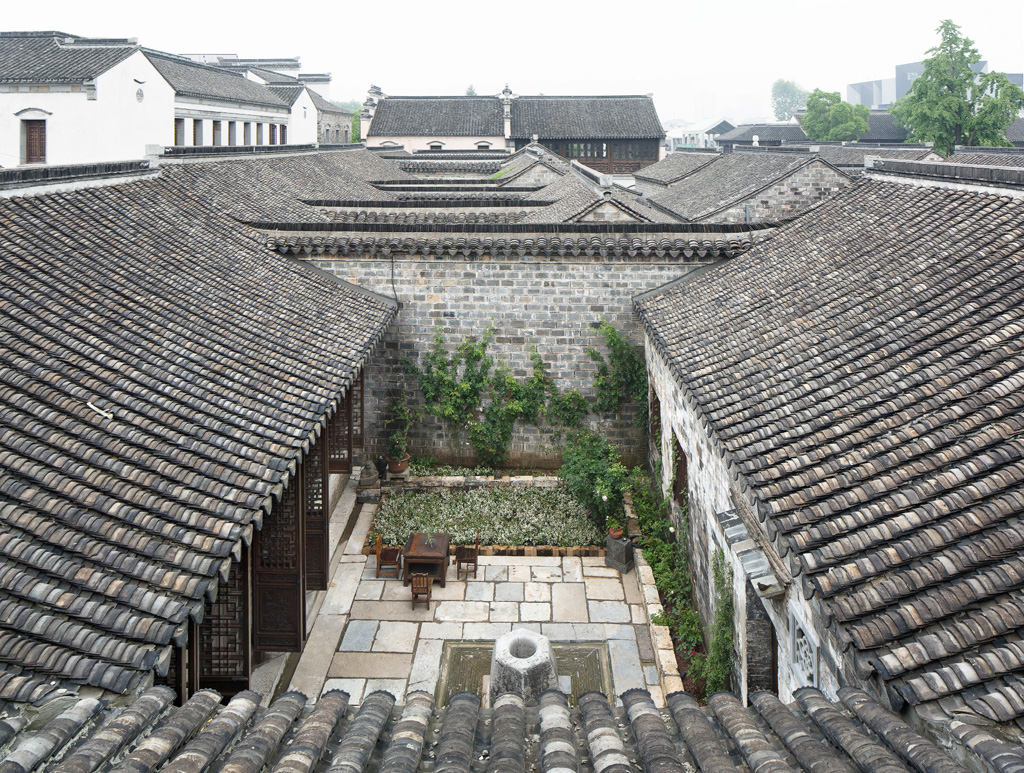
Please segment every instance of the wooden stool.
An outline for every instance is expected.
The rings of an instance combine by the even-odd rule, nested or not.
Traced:
[[[412,608],[415,608],[415,604],[420,600],[425,601],[428,611],[430,606],[433,577],[429,575],[421,573],[411,575]]]

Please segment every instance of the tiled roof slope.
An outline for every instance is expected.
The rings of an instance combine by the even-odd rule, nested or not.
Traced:
[[[766,532],[810,594],[817,594],[828,606],[840,645],[857,653],[858,679],[879,674],[894,705],[931,703],[927,710],[968,711],[999,722],[1024,716],[1024,312],[1024,200],[863,179],[736,260],[637,300],[636,307],[662,356],[688,386],[721,443],[753,491]]]
[[[886,112],[878,112],[872,111],[868,117],[869,129],[860,135],[859,142],[875,142],[902,143],[906,141],[908,133],[906,129],[897,121],[895,117]]]
[[[180,195],[200,197],[238,220],[266,222],[327,222],[316,208],[302,202],[313,200],[332,200],[387,201],[395,198],[365,181],[374,179],[403,180],[416,178],[400,169],[396,163],[364,150],[317,153],[290,156],[218,161],[164,167],[164,185],[175,186]]]
[[[955,163],[976,166],[1024,167],[1024,154],[1014,153],[1001,153],[975,152],[964,150],[957,150],[951,157],[945,160]]]
[[[345,110],[325,98],[317,92],[307,86],[307,90],[317,110],[323,113],[338,114],[352,116],[351,111]]]
[[[0,699],[31,702],[60,687],[86,685],[124,692],[151,670],[166,671],[172,643],[182,645],[188,617],[197,619],[233,556],[288,481],[288,475],[395,313],[394,304],[267,251],[252,235],[205,198],[175,184],[157,180],[68,193],[0,201],[0,625]]]
[[[710,216],[752,195],[775,182],[793,173],[815,159],[811,155],[788,153],[734,153],[721,156],[712,164],[703,166],[673,185],[651,197],[652,201],[691,221]]]
[[[768,693],[755,693],[748,708],[729,693],[715,693],[704,708],[685,692],[669,695],[669,708],[658,709],[646,690],[633,689],[621,694],[622,706],[613,707],[602,693],[584,693],[574,707],[558,689],[541,694],[538,706],[525,707],[520,696],[509,693],[496,698],[493,708],[481,708],[477,694],[456,693],[444,707],[436,707],[429,692],[411,692],[402,707],[388,691],[372,692],[359,707],[350,705],[347,692],[330,690],[312,705],[301,692],[287,691],[264,709],[256,692],[244,691],[222,706],[217,692],[202,689],[180,707],[172,706],[173,692],[157,686],[123,709],[106,708],[92,699],[83,699],[35,731],[22,730],[26,719],[18,715],[7,719],[9,752],[0,762],[11,773],[46,769],[67,773],[109,769],[113,760],[122,760],[117,770],[236,771],[286,770],[295,773],[323,770],[400,773],[492,771],[499,773],[542,770],[566,773],[647,771],[653,773],[772,771],[776,773],[861,771],[865,773],[961,773],[965,768],[859,690],[845,687],[835,704],[810,687],[800,691],[792,709]],[[954,723],[976,766],[1009,773],[1024,764],[1024,749],[991,736],[986,730]]]
[[[754,135],[758,136],[760,142],[805,142],[807,138],[802,128],[795,124],[749,124],[739,126],[732,130],[719,136],[716,141],[721,144],[725,144],[737,142],[752,142]]]
[[[666,185],[677,181],[706,165],[716,161],[720,156],[714,153],[690,153],[678,151],[668,155],[664,159],[634,172],[633,176],[638,179],[647,180]]]
[[[368,133],[369,137],[388,136],[475,136],[488,137],[503,136],[504,128],[501,102],[495,97],[386,97],[377,107]]]
[[[174,89],[177,95],[182,96],[221,100],[266,107],[287,108],[287,104],[278,97],[269,89],[238,74],[217,67],[205,65],[183,58],[148,49],[143,49],[146,56],[162,76]]]
[[[513,99],[511,111],[511,136],[515,139],[528,139],[536,135],[542,140],[585,139],[599,138],[616,139],[662,139],[665,133],[651,98],[646,96],[524,96]]]
[[[871,157],[907,160],[923,160],[932,155],[933,151],[927,148],[892,148],[866,147],[855,145],[823,145],[818,147],[818,154],[821,158],[834,165],[842,167],[857,166],[863,167],[865,157]]]
[[[78,83],[96,77],[127,58],[140,49],[134,41],[83,38],[53,31],[37,32],[0,32],[0,82],[11,83]]]

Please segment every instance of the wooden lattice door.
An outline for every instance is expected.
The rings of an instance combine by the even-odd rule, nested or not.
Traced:
[[[329,548],[329,514],[328,509],[330,500],[327,450],[329,445],[325,432],[307,455],[303,464],[304,475],[305,525],[305,570],[307,590],[326,590],[328,583],[327,575],[330,557]]]
[[[353,389],[349,389],[345,396],[328,423],[329,455],[329,473],[334,474],[346,474],[351,472],[352,468],[353,442]]]
[[[364,388],[365,384],[364,371],[360,370],[358,378],[354,382],[350,390],[352,407],[351,411],[352,421],[352,450],[361,450],[365,447],[364,440]]]
[[[300,466],[281,498],[263,520],[262,529],[256,532],[253,553],[253,648],[257,653],[268,652],[301,651],[305,636],[305,601],[304,508],[303,499],[304,467]]]
[[[196,648],[198,656],[195,665],[198,670],[198,687],[215,689],[226,697],[248,688],[251,669],[251,638],[250,549],[243,547],[240,561],[232,563],[227,582],[220,582],[216,601],[209,605],[202,623],[198,627]]]

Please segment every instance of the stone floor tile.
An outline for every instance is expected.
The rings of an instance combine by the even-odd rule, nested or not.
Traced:
[[[441,601],[436,604],[435,619],[441,622],[449,621],[458,622],[483,622],[489,620],[489,606],[488,602],[472,601]]]
[[[407,601],[354,601],[351,606],[350,617],[358,619],[371,620],[403,620],[417,622],[426,622],[434,620],[434,616],[438,603],[432,602],[428,610],[424,604],[418,604],[413,610],[410,597]]]
[[[525,622],[517,624],[513,628],[520,629],[524,629],[530,631],[540,634],[541,633],[542,623],[540,622]]]
[[[624,600],[625,596],[622,582],[617,578],[586,577],[584,580],[588,600],[612,600],[619,601]]]
[[[581,582],[576,583],[562,583],[551,586],[552,620],[556,622],[588,622],[588,613],[585,585]]]
[[[604,624],[588,623],[576,623],[572,626],[576,632],[576,637],[577,641],[588,641],[592,642],[605,641],[604,628]]]
[[[388,692],[395,697],[397,703],[401,704],[404,700],[408,680],[402,679],[372,678],[368,678],[365,687],[364,698],[374,692],[380,690]]]
[[[663,708],[667,706],[664,690],[661,686],[652,684],[647,688],[656,707],[659,708]]]
[[[331,615],[348,614],[360,582],[362,568],[359,564],[351,563],[340,563],[331,578],[328,589],[319,613],[323,615]]]
[[[555,556],[481,556],[480,561],[481,565],[487,564],[492,565],[517,566],[561,566],[561,557]]]
[[[551,603],[525,602],[521,604],[519,609],[520,619],[525,622],[551,622]]]
[[[366,678],[368,674],[372,674],[376,678],[407,679],[411,669],[412,653],[382,653],[340,652],[335,654],[327,678]]]
[[[657,666],[655,665],[642,665],[645,681],[648,686],[660,685],[660,679]]]
[[[408,692],[418,689],[433,693],[439,676],[441,658],[444,647],[444,641],[437,639],[425,639],[421,638],[416,648],[408,681]]]
[[[343,552],[347,555],[360,555],[369,529],[372,523],[376,508],[372,506],[362,506],[349,539],[346,544]]]
[[[531,579],[534,582],[549,583],[562,582],[562,573],[560,567],[531,566]]]
[[[570,623],[564,623],[557,622],[553,623],[542,623],[542,634],[546,636],[551,640],[560,642],[567,641],[576,641],[577,637],[576,628]]]
[[[494,601],[519,602],[524,601],[524,583],[518,582],[501,582],[494,585]]]
[[[385,587],[385,582],[370,581],[364,580],[359,585],[356,591],[354,598],[360,600],[380,600]]]
[[[517,602],[510,602],[496,601],[490,603],[490,609],[489,620],[492,622],[517,622],[519,619],[519,608],[520,604]]]
[[[525,583],[524,592],[524,600],[527,602],[550,602],[552,595],[552,585],[546,582],[531,582]]]
[[[617,570],[604,566],[602,557],[600,565],[589,565],[584,562],[583,569],[584,577],[594,577],[617,578],[621,575]],[[585,557],[583,560],[586,561]]]
[[[580,582],[583,578],[583,566],[580,557],[568,556],[563,558],[562,567],[562,582]]]
[[[320,694],[334,655],[339,647],[339,642],[347,620],[346,616],[332,615],[322,615],[317,617],[291,678],[289,689],[297,690],[308,696],[316,696]]]
[[[375,620],[351,619],[347,625],[338,648],[339,651],[369,652],[371,648],[379,623]]]
[[[508,568],[508,579],[512,582],[527,582],[532,580],[532,568],[528,565],[510,565]]]
[[[591,600],[587,601],[589,617],[591,622],[614,623],[627,623],[631,620],[628,606],[622,602],[613,601]]]
[[[332,690],[341,690],[349,694],[349,705],[357,705],[361,703],[363,695],[366,679],[360,678],[335,678],[326,680],[322,689],[321,696]]]
[[[506,633],[510,633],[514,624],[506,622],[488,622],[486,623],[466,623],[463,627],[463,640],[494,640]]]
[[[609,640],[618,639],[636,641],[636,635],[637,627],[627,624],[611,624],[604,624],[603,631],[604,638]]]
[[[440,623],[428,622],[420,624],[419,639],[459,640],[462,636],[462,626],[461,622],[448,622]]]
[[[493,582],[502,582],[508,579],[508,565],[500,565],[496,566],[484,566],[484,577],[486,581]]]
[[[372,652],[414,652],[419,627],[416,622],[381,621],[373,645]]]
[[[481,581],[470,581],[466,583],[465,598],[466,601],[493,601],[495,590],[495,584]]]
[[[626,601],[631,604],[640,604],[645,603],[644,594],[638,582],[638,573],[634,571],[621,576],[621,580],[625,596]]]
[[[432,598],[440,601],[453,600],[463,600],[465,596],[466,584],[465,580],[458,581],[450,577],[447,581],[444,587],[440,586],[436,580],[432,587]],[[453,577],[455,572],[452,572]]]
[[[642,688],[646,686],[643,670],[640,663],[635,640],[615,639],[608,641],[608,648],[611,662],[615,694],[620,695],[627,690],[635,688]]]
[[[641,604],[630,604],[631,622],[636,625],[646,625],[648,621],[645,606]]]
[[[596,567],[607,568],[605,565],[603,556],[584,556],[580,558],[582,566],[585,567],[584,572],[586,572],[586,567]]]
[[[634,628],[640,657],[642,661],[655,661],[655,656],[654,648],[649,629],[646,625],[639,625]]]

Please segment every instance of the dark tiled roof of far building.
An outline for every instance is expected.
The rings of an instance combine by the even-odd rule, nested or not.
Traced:
[[[315,91],[307,86],[307,89],[314,104],[318,111],[325,113],[339,114],[352,116],[352,112],[344,109],[331,102]]]
[[[637,299],[636,307],[658,350],[693,395],[714,434],[751,489],[765,530],[780,556],[787,556],[807,595],[816,594],[830,611],[840,647],[854,647],[859,679],[880,678],[894,707],[912,704],[924,713],[973,714],[1002,723],[1024,716],[1024,384],[1024,201],[1007,197],[862,179],[741,257]]]
[[[854,144],[848,145],[825,145],[817,146],[817,152],[820,157],[836,167],[863,167],[865,157],[907,160],[922,160],[934,155],[930,148],[907,148],[867,147]]]
[[[734,129],[719,136],[716,140],[719,144],[725,144],[741,142],[752,142],[755,134],[760,142],[806,142],[806,135],[801,127],[796,124],[750,124],[738,126]]]
[[[267,250],[250,232],[181,180],[161,179],[1,202],[0,416],[0,699],[33,702],[62,687],[86,685],[124,693],[154,671],[165,673],[173,645],[182,646],[188,618],[197,619],[243,541],[248,542],[314,435],[325,422],[397,310],[395,304]]]
[[[524,96],[513,99],[511,110],[511,136],[515,139],[528,139],[536,135],[541,139],[562,140],[603,138],[608,139],[662,139],[665,133],[651,98],[646,96]]]
[[[635,688],[620,695],[622,706],[615,706],[600,692],[583,693],[575,706],[557,689],[540,694],[538,706],[525,707],[520,696],[508,693],[496,698],[493,708],[481,708],[479,696],[466,692],[454,694],[445,706],[435,707],[433,696],[423,690],[410,693],[402,707],[388,691],[371,692],[359,707],[351,706],[347,692],[330,690],[311,706],[302,693],[288,690],[264,709],[256,692],[243,691],[221,706],[218,693],[201,689],[182,706],[174,708],[171,690],[155,686],[121,710],[85,698],[32,730],[25,728],[26,718],[16,714],[0,722],[0,742],[6,741],[10,752],[0,763],[10,773],[49,770],[68,773],[111,769],[111,763],[120,759],[118,770],[237,771],[285,770],[296,773],[324,770],[393,773],[545,770],[566,773],[648,771],[652,773],[771,771],[777,773],[861,771],[865,773],[961,773],[966,768],[856,688],[843,688],[834,704],[813,688],[801,689],[792,708],[768,693],[755,693],[748,708],[727,692],[714,693],[704,708],[685,692],[669,695],[668,708],[658,709],[647,691]],[[1019,770],[1024,761],[1021,748],[993,737],[986,729],[954,722],[953,730],[972,753],[971,763],[1005,773]]]
[[[668,155],[662,160],[643,168],[632,174],[636,179],[647,180],[666,185],[677,181],[719,158],[719,154],[711,153],[688,153],[684,151],[678,151]]]
[[[974,152],[969,149],[955,151],[953,155],[946,160],[955,163],[977,166],[1024,167],[1024,154],[989,152]]]
[[[148,59],[174,89],[177,95],[235,102],[265,107],[276,107],[286,111],[288,105],[266,87],[249,80],[243,76],[217,67],[200,64],[188,59],[148,49],[143,49]]]
[[[692,222],[710,216],[754,194],[815,160],[812,155],[788,153],[734,153],[721,156],[709,165],[704,165],[680,181],[651,197],[653,202]]]
[[[501,102],[495,97],[454,96],[450,97],[388,97],[382,100],[376,109],[368,136],[473,136],[490,137],[503,136],[504,128]]]
[[[859,142],[902,143],[906,141],[908,134],[907,130],[897,121],[895,117],[886,112],[872,111],[869,116],[869,129],[860,135]]]
[[[77,83],[96,77],[135,53],[139,48],[134,40],[102,39],[84,38],[53,31],[35,32],[0,32],[0,82]]]

